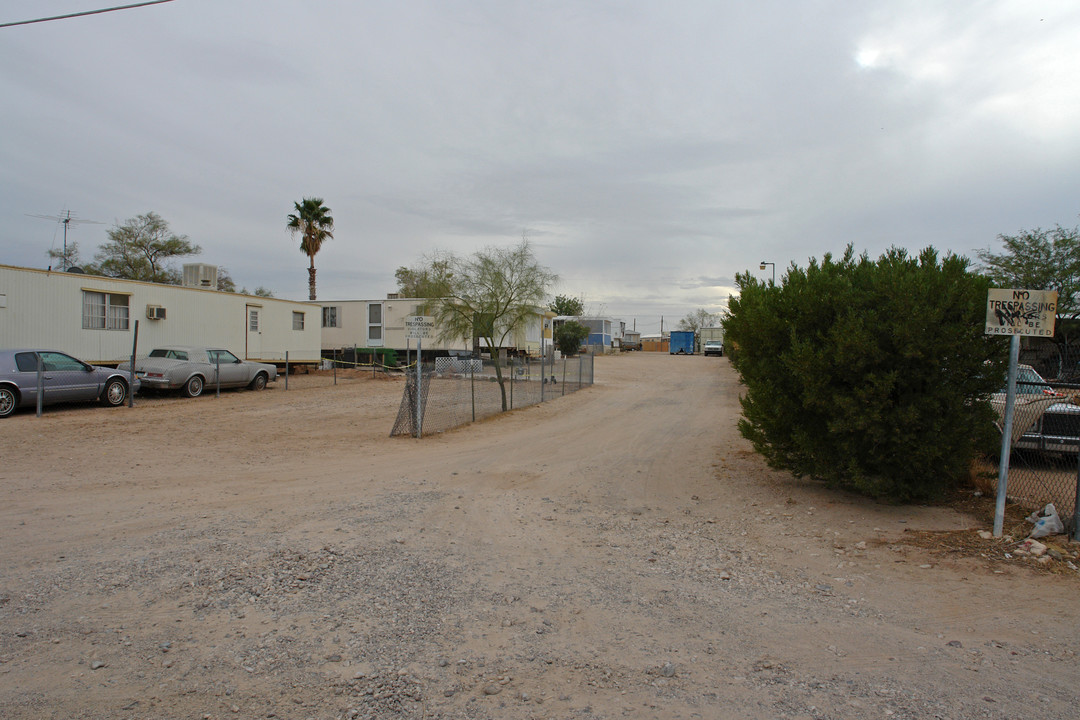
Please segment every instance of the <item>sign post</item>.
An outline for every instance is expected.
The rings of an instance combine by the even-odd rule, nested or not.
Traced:
[[[988,293],[985,334],[1010,336],[1010,352],[1005,409],[999,465],[999,472],[993,533],[994,537],[1002,537],[1008,472],[1012,439],[1020,336],[1053,337],[1058,295],[1057,291],[1045,290],[1001,289],[991,288]]]
[[[417,339],[416,356],[416,437],[420,438],[422,434],[422,395],[421,391],[422,375],[422,339],[433,337],[435,324],[434,316],[420,316],[412,315],[405,318],[406,337]]]

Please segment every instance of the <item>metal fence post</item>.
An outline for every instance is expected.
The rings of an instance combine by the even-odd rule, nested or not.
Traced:
[[[547,382],[545,371],[545,357],[546,353],[542,344],[541,353],[541,376],[540,399],[540,403],[544,402],[545,387]]]
[[[561,389],[561,395],[563,396],[565,395],[566,379],[566,369],[567,359],[564,355],[563,360],[563,367]]]
[[[128,402],[129,408],[134,406],[134,386],[136,374],[135,369],[135,365],[137,353],[137,347],[139,327],[139,320],[135,320],[130,372],[130,381]]]
[[[514,405],[513,404],[514,391],[516,372],[516,368],[514,362],[516,358],[510,357],[510,365],[511,379],[510,388],[509,409],[513,409]]]
[[[336,347],[333,351],[332,359],[334,374],[334,385],[337,386],[337,369],[338,365],[337,358],[337,351]]]
[[[1015,404],[1016,380],[1020,341],[1019,335],[1012,335],[1010,343],[1010,357],[1008,373],[1005,415],[1003,426],[998,478],[996,505],[993,529],[993,537],[1002,537],[1006,500],[1008,472],[1012,438],[1013,415]]]
[[[1077,472],[1076,487],[1074,505],[1073,530],[1073,540],[1080,541],[1080,451],[1077,455],[1078,462],[1077,467]]]
[[[582,385],[582,376],[584,360],[584,355],[579,355],[579,371],[578,386],[578,390],[580,390]]]
[[[216,356],[216,392],[215,397],[220,399],[220,352]]]
[[[416,437],[421,439],[422,433],[422,416],[421,412],[422,408],[421,396],[422,384],[422,363],[418,360],[421,356],[421,347],[422,341],[418,337],[417,351],[416,390]]]
[[[472,422],[476,422],[475,385],[475,360],[470,356],[469,361],[471,385]]]
[[[286,350],[285,355],[285,390],[288,391],[289,366],[289,352],[290,351]]]
[[[37,417],[41,417],[43,413],[43,403],[44,387],[43,383],[44,375],[43,360],[40,353],[35,353],[37,360],[37,371],[36,375],[37,385],[37,402],[36,409]]]

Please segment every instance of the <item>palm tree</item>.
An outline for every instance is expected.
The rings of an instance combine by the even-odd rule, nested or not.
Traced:
[[[314,257],[319,251],[324,240],[333,238],[334,221],[330,214],[331,210],[324,206],[322,198],[305,198],[300,202],[293,203],[297,214],[289,214],[287,227],[294,236],[298,233],[302,236],[301,251],[310,258],[309,277],[309,300],[316,301],[316,269],[314,265]]]

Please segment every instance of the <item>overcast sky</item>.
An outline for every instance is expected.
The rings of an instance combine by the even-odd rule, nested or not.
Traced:
[[[851,244],[875,257],[892,245],[915,252],[929,245],[973,258],[976,248],[1000,249],[997,234],[1080,222],[1080,7],[1076,0],[623,1],[401,0],[176,0],[148,7],[0,29],[0,263],[43,268],[64,239],[61,224],[33,216],[64,214],[101,223],[68,226],[84,260],[91,259],[112,225],[151,210],[203,248],[198,260],[226,267],[239,287],[267,286],[280,298],[307,299],[307,260],[284,226],[296,200],[317,195],[331,208],[337,232],[316,257],[319,300],[380,298],[395,290],[394,271],[440,249],[465,254],[486,246],[515,244],[526,232],[540,261],[562,277],[552,292],[583,297],[590,312],[615,316],[649,334],[696,309],[722,310],[740,271],[771,277],[758,263],[775,262],[777,274]],[[0,24],[125,4],[106,0],[4,0]]]

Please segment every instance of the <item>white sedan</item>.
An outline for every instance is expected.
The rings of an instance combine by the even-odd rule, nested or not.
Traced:
[[[246,387],[256,390],[263,390],[269,382],[277,381],[277,369],[275,365],[242,360],[228,350],[209,347],[179,346],[153,348],[148,356],[136,361],[135,372],[143,390],[180,390],[186,397],[197,397],[207,388],[231,388]]]

